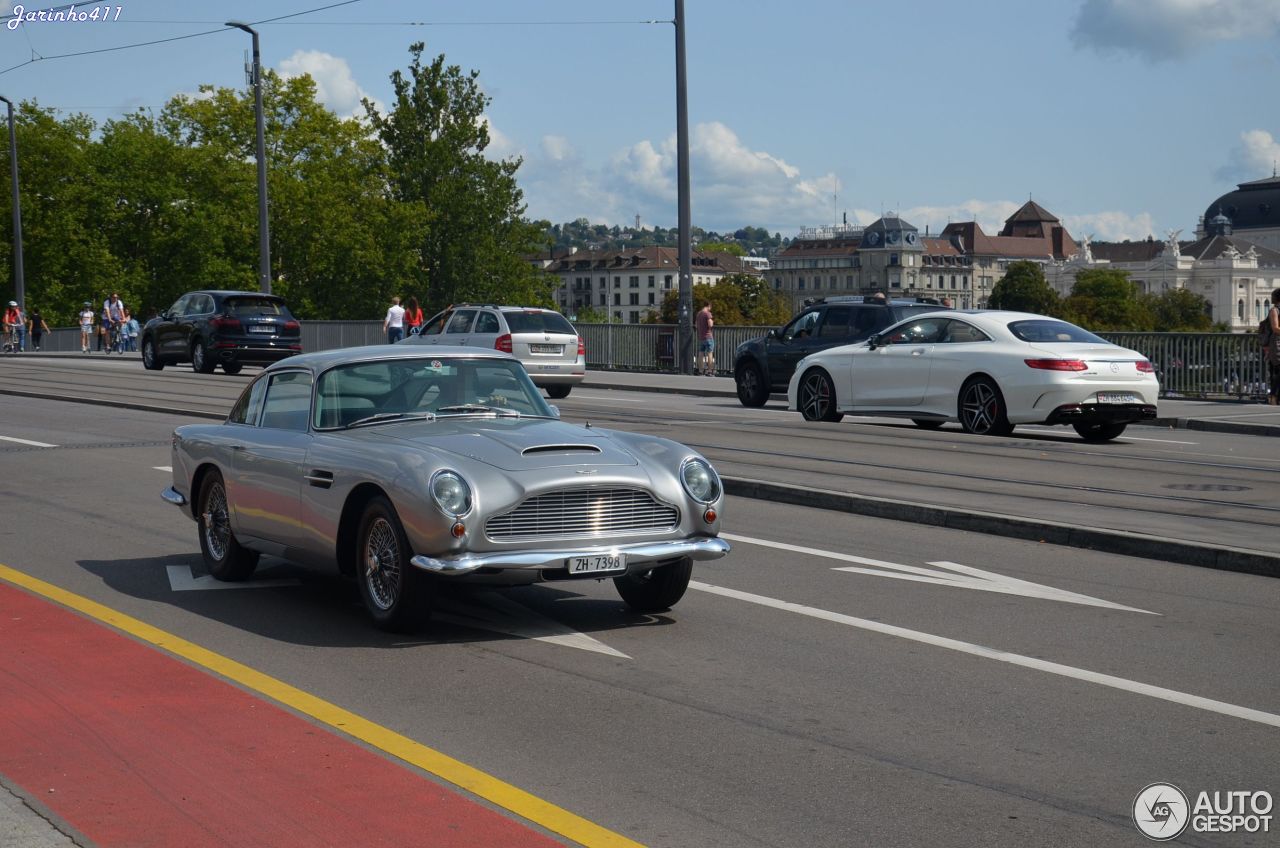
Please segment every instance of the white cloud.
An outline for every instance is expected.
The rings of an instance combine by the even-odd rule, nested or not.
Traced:
[[[921,229],[928,225],[933,233],[939,232],[947,223],[954,222],[976,221],[987,235],[997,234],[1004,225],[1004,221],[1014,213],[1023,204],[1007,200],[989,201],[971,199],[958,204],[939,206],[919,206],[902,210],[900,214],[902,218]]]
[[[341,117],[364,117],[365,111],[361,102],[363,98],[368,98],[381,108],[380,104],[358,85],[346,60],[321,51],[298,50],[291,56],[280,63],[279,72],[284,79],[306,75],[310,76],[316,85],[318,100]]]
[[[1253,129],[1241,133],[1241,143],[1231,151],[1230,161],[1215,172],[1217,178],[1226,182],[1241,182],[1263,178],[1272,174],[1280,160],[1280,142],[1275,139],[1270,132],[1259,129]]]
[[[1143,212],[1134,214],[1118,211],[1105,211],[1092,213],[1062,215],[1062,222],[1072,236],[1078,240],[1086,236],[1092,236],[1103,241],[1143,240],[1155,233],[1155,225],[1151,213]]]
[[[1089,47],[1102,52],[1131,52],[1150,61],[1166,61],[1184,57],[1213,42],[1252,38],[1270,38],[1280,33],[1280,4],[1273,0],[1085,0],[1078,13],[1071,36],[1077,47]]]

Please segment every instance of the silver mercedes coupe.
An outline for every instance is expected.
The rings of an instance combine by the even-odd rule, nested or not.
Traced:
[[[417,348],[400,345],[342,349],[295,356],[266,368],[244,391],[223,423],[183,425],[173,432],[173,484],[161,496],[195,520],[207,570],[218,580],[244,580],[252,574],[262,553],[354,576],[375,624],[391,631],[411,630],[427,616],[434,580],[516,585],[541,581],[612,578],[624,602],[639,612],[665,611],[683,597],[694,561],[721,558],[730,546],[718,537],[724,492],[715,468],[697,452],[676,442],[643,434],[568,424],[542,397],[517,359],[500,351],[461,347]]]

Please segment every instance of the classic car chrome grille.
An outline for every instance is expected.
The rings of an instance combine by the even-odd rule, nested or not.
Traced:
[[[657,502],[648,492],[638,489],[576,489],[557,491],[527,499],[514,510],[487,520],[485,527],[487,537],[497,540],[605,535],[654,530],[669,530],[677,525],[679,514],[675,507]]]

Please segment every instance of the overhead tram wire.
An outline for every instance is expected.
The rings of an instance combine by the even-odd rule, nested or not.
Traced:
[[[220,24],[219,28],[210,30],[148,41],[82,51],[36,57],[0,71],[1,75],[36,62],[98,54],[161,44],[210,35],[227,31],[226,27]],[[254,24],[271,23],[362,2],[364,0],[343,0],[323,6],[253,22]],[[65,11],[79,4],[68,4],[47,11]]]

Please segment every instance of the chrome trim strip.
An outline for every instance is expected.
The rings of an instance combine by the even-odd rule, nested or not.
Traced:
[[[556,550],[523,550],[476,554],[465,554],[457,558],[434,558],[422,555],[413,556],[410,563],[417,568],[443,575],[461,575],[483,568],[523,569],[561,568],[569,557],[620,554],[626,554],[630,566],[636,566],[655,561],[686,556],[698,561],[706,561],[720,558],[730,551],[730,545],[720,538],[697,538],[668,541],[611,546],[592,546],[574,549]]]
[[[173,505],[181,507],[186,506],[188,502],[186,498],[171,486],[164,490],[160,495],[163,500]]]

